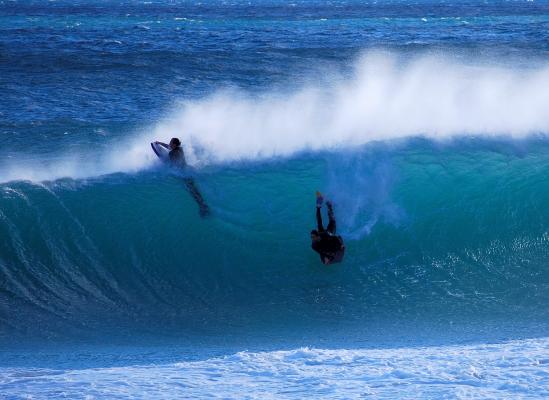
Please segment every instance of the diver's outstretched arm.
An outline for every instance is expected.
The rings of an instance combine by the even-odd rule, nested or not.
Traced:
[[[316,207],[316,215],[317,225],[317,229],[319,233],[324,231],[323,223],[322,220],[321,211],[320,207]]]
[[[199,212],[202,217],[209,215],[210,211],[208,206],[205,201],[192,178],[184,178],[185,186],[186,184],[187,189],[198,205],[199,207]]]
[[[327,205],[329,222],[327,227],[327,231],[333,234],[337,233],[336,232],[336,221],[334,215],[333,208],[333,204],[329,201],[325,204]]]

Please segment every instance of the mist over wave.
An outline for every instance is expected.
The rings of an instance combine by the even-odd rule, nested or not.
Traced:
[[[524,137],[531,134],[549,132],[549,66],[530,70],[485,66],[471,66],[453,63],[434,57],[421,57],[403,63],[396,54],[370,53],[357,61],[352,79],[336,79],[333,85],[311,85],[289,93],[270,93],[255,97],[233,91],[221,91],[205,99],[184,102],[173,118],[157,126],[156,135],[162,137],[179,134],[185,142],[204,151],[209,161],[220,161],[285,156],[304,150],[317,150],[360,145],[371,141],[420,136],[436,139],[443,139],[464,135]],[[194,161],[203,161],[205,155],[201,153]]]
[[[268,92],[254,95],[237,90],[221,89],[209,97],[178,102],[166,119],[132,134],[123,145],[101,153],[67,157],[60,155],[57,160],[9,161],[0,168],[0,182],[19,180],[41,181],[69,177],[78,179],[119,172],[135,172],[149,167],[156,162],[148,142],[177,136],[182,139],[189,163],[196,166],[242,160],[254,160],[291,155],[300,152],[353,147],[371,142],[421,136],[438,140],[466,135],[522,138],[529,135],[549,132],[549,66],[537,67],[531,69],[460,64],[437,57],[424,56],[405,61],[395,53],[367,53],[357,61],[351,77],[331,72],[330,84],[311,84],[283,92]]]
[[[83,179],[116,173],[132,173],[153,166],[156,157],[145,150],[150,149],[148,142],[140,142],[130,146],[111,146],[117,149],[103,154],[94,154],[66,157],[62,156],[56,161],[38,159],[26,161],[15,161],[0,167],[0,183],[21,180],[35,182],[49,181],[64,178]]]

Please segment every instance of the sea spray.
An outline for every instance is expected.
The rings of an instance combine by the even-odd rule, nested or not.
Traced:
[[[203,99],[183,102],[168,120],[158,125],[154,135],[163,137],[178,133],[184,141],[206,149],[207,161],[213,162],[286,156],[302,151],[356,146],[374,141],[420,136],[436,139],[475,135],[486,137],[503,136],[522,137],[549,131],[549,93],[546,89],[549,84],[549,67],[526,69],[460,64],[435,57],[420,57],[405,61],[393,53],[369,53],[358,59],[351,78],[335,77],[333,84],[320,86],[311,85],[286,93],[264,93],[258,96],[250,96],[242,92],[222,91]]]
[[[406,59],[396,53],[369,52],[357,59],[351,76],[336,74],[331,70],[333,84],[309,85],[298,88],[289,86],[287,91],[268,91],[253,95],[242,90],[221,89],[212,95],[178,102],[164,119],[131,133],[99,151],[92,148],[85,154],[60,155],[55,159],[13,157],[0,165],[0,182],[19,180],[42,181],[63,178],[85,178],[120,172],[131,173],[154,166],[156,161],[149,147],[151,141],[178,137],[182,140],[188,162],[196,167],[242,160],[261,160],[277,157],[288,157],[300,152],[352,148],[374,141],[389,141],[421,136],[437,140],[444,140],[463,136],[524,138],[532,135],[545,134],[549,131],[549,66],[523,67],[508,67],[460,63],[442,57],[422,56]]]

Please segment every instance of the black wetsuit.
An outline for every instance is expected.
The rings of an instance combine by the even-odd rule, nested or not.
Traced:
[[[209,215],[209,208],[206,203],[201,194],[195,183],[193,178],[189,177],[186,177],[183,179],[188,191],[198,204],[199,208],[199,212],[202,217]],[[183,150],[180,145],[169,152],[169,158],[172,165],[180,167],[186,167],[186,162]]]
[[[343,259],[345,248],[341,236],[336,235],[336,222],[333,213],[332,207],[328,205],[328,211],[329,223],[325,230],[323,226],[320,207],[317,207],[316,214],[318,235],[320,236],[320,240],[312,243],[312,249],[320,254],[320,258],[323,263],[328,264],[339,262]]]
[[[182,166],[186,165],[186,163],[184,153],[181,146],[178,146],[170,151],[169,154],[169,158],[172,164],[180,166]]]

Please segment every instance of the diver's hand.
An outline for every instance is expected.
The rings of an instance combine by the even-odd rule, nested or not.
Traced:
[[[318,191],[316,193],[316,206],[317,208],[321,208],[323,204],[324,199],[323,198],[322,194]]]

